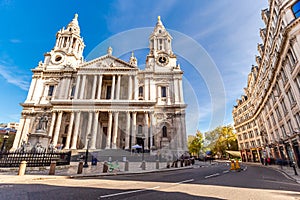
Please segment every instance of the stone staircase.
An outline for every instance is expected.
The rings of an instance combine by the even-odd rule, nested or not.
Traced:
[[[96,159],[101,162],[105,161],[109,161],[111,158],[111,161],[123,161],[127,160],[130,162],[138,162],[142,161],[143,155],[142,153],[132,153],[129,151],[127,151],[119,149],[105,149],[101,150],[97,149],[99,150],[89,150],[89,152],[88,161],[92,161],[92,157],[98,158]],[[75,162],[81,160],[84,155],[85,157],[86,151],[87,150],[75,150],[77,151],[72,151],[72,156],[71,161]],[[157,160],[157,156],[153,155],[150,155],[150,153],[144,153],[144,160],[147,162],[153,162]],[[160,161],[167,161],[164,159],[160,158]]]

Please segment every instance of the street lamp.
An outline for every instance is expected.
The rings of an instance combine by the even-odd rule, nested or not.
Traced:
[[[142,142],[143,140],[142,147],[142,161],[144,161],[144,144],[145,136],[142,136]]]
[[[5,145],[9,137],[8,133],[9,135],[9,131],[7,131],[5,135],[3,137],[3,141],[1,149],[1,152],[3,152],[5,148]]]
[[[85,162],[83,166],[84,168],[88,168],[89,167],[88,162],[88,158],[89,148],[88,150],[89,146],[89,142],[90,138],[88,136],[87,141],[87,145],[85,157]]]

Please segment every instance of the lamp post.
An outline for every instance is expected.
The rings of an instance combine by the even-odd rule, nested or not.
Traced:
[[[142,147],[142,161],[144,161],[144,144],[145,136],[142,136],[142,142],[143,140]]]
[[[88,166],[88,158],[89,148],[88,150],[89,146],[89,142],[90,138],[87,138],[87,145],[85,157],[85,162],[83,166],[84,168],[88,168],[89,164]]]
[[[5,135],[3,137],[3,141],[1,149],[1,152],[3,152],[5,148],[5,145],[9,137],[8,133],[9,135],[9,131],[7,131]]]

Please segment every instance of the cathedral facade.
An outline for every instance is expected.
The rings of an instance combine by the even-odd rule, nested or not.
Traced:
[[[83,52],[85,45],[81,37],[77,13],[67,27],[58,31],[56,35],[56,43],[53,49],[45,55],[44,61],[39,63],[37,67],[32,69],[33,75],[27,98],[22,105],[23,109],[21,115],[20,123],[12,149],[18,149],[22,143],[28,141],[28,137],[39,129],[44,128],[50,143],[55,146],[60,145],[65,149],[121,149],[130,150],[134,144],[144,145],[145,150],[164,149],[186,151],[186,132],[185,113],[186,105],[184,101],[182,82],[183,72],[177,63],[177,59],[172,50],[172,38],[165,28],[159,16],[155,27],[149,38],[149,52],[146,58],[146,65],[144,70],[139,69],[136,58],[133,53],[127,62],[113,56],[113,49],[108,47],[107,54],[88,62],[84,61]]]

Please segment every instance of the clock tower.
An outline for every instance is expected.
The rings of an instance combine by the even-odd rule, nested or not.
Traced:
[[[177,61],[176,57],[173,53],[172,48],[172,39],[173,39],[166,29],[165,28],[161,20],[160,16],[158,16],[157,22],[155,27],[149,38],[149,47],[150,51],[147,57],[146,62],[146,67],[148,70],[159,71],[169,71],[176,67],[176,61]]]

